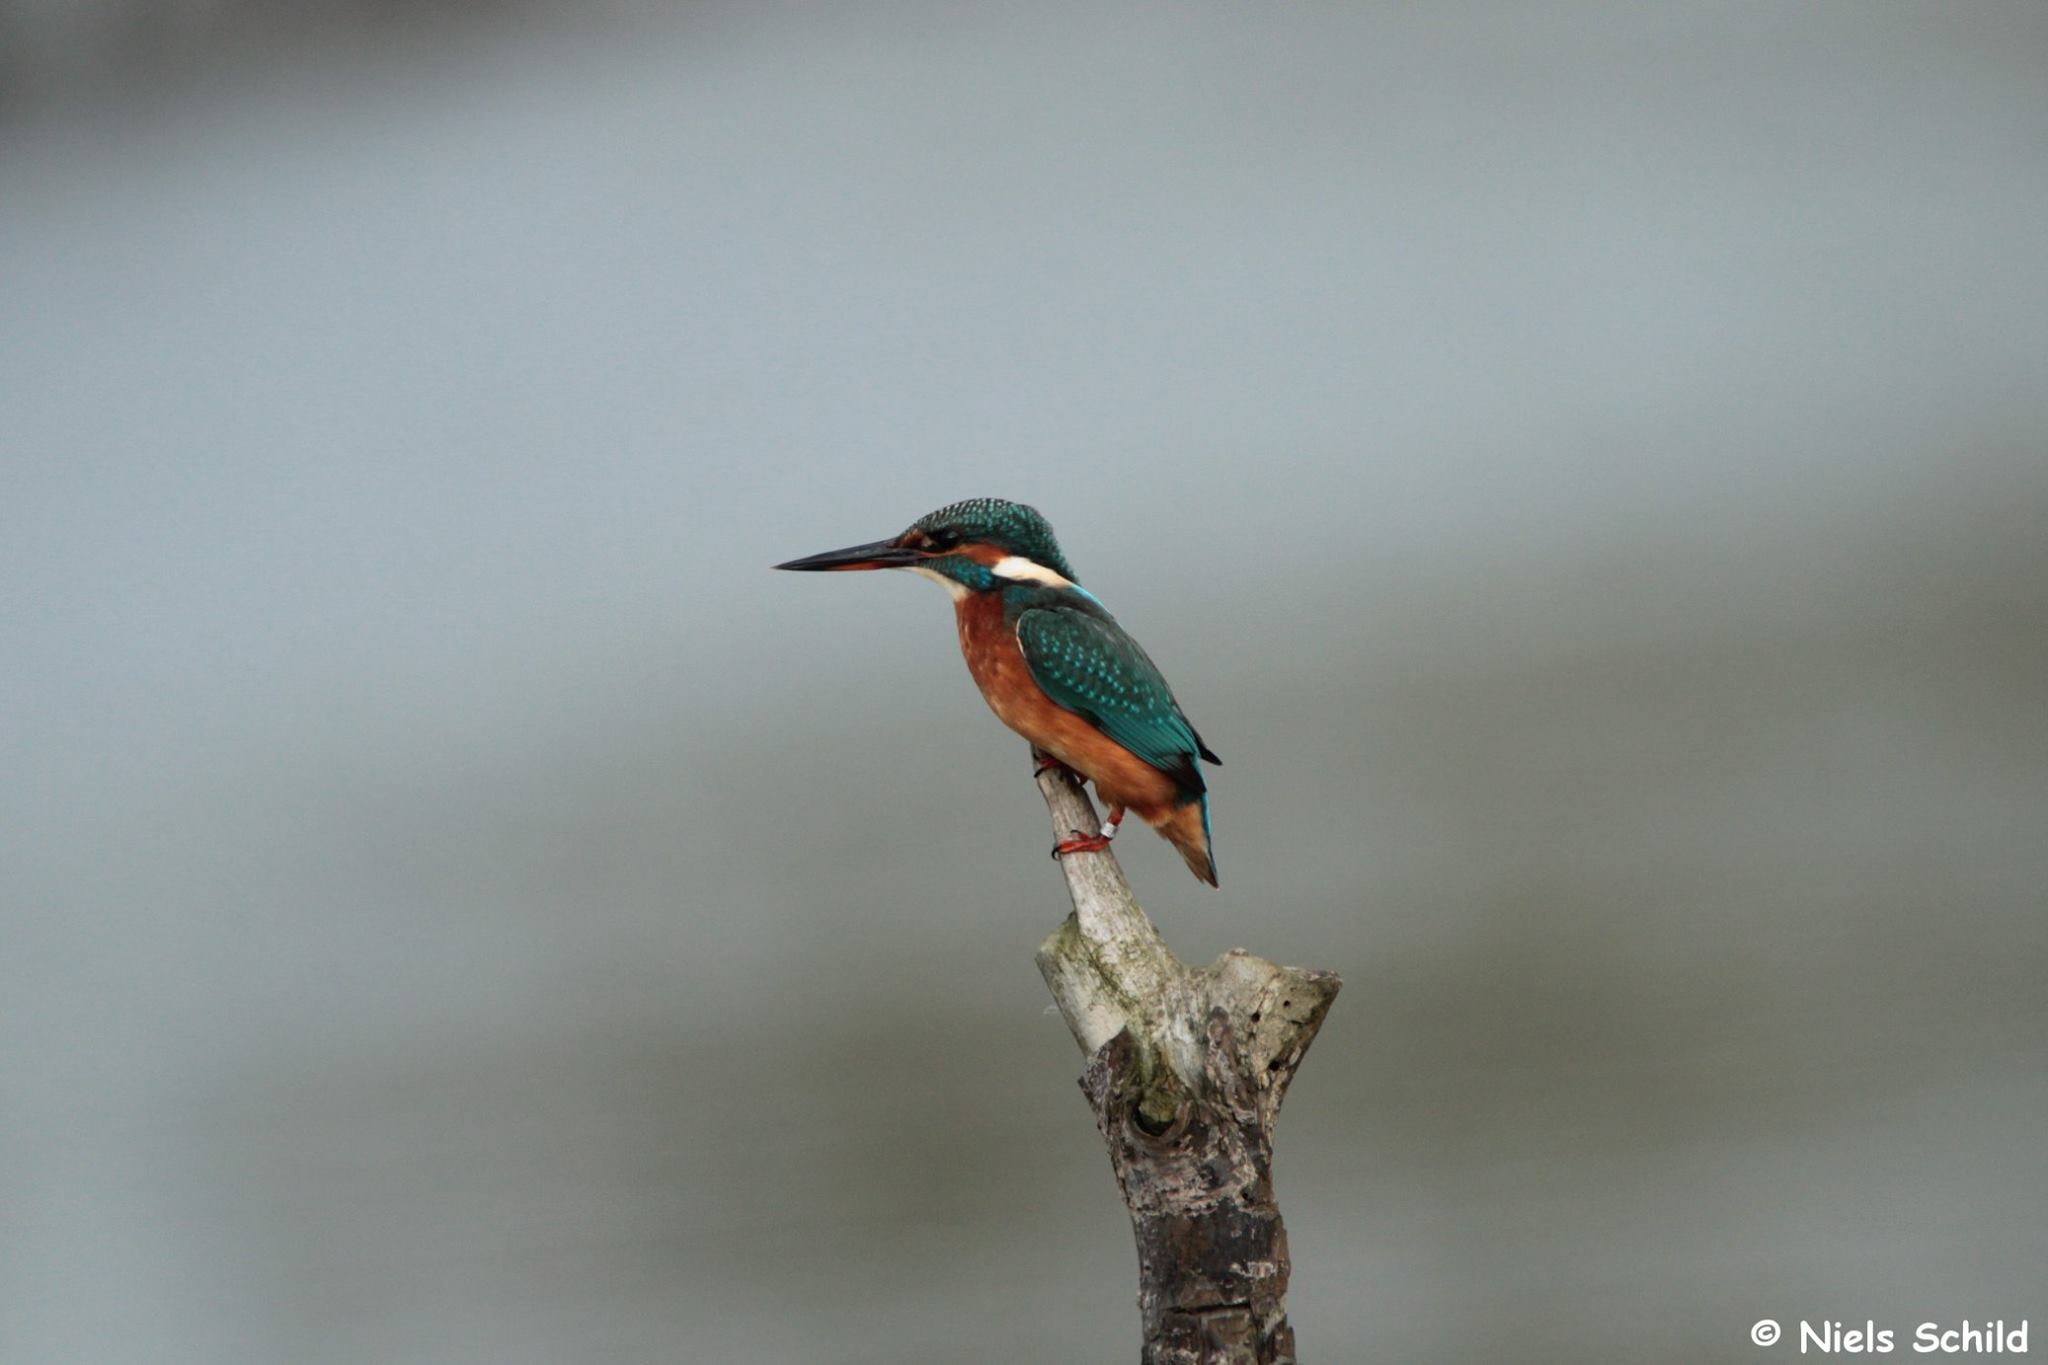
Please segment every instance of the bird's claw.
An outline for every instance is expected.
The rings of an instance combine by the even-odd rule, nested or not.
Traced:
[[[1070,831],[1071,837],[1057,844],[1050,854],[1056,860],[1069,853],[1090,852],[1100,851],[1107,848],[1111,841],[1110,835],[1103,833],[1092,835],[1085,835],[1078,831]]]

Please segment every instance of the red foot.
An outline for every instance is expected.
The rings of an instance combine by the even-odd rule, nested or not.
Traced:
[[[1057,759],[1048,754],[1034,749],[1033,754],[1034,765],[1033,770],[1034,776],[1050,770],[1061,768],[1065,766]]]
[[[1056,859],[1070,853],[1101,851],[1109,846],[1111,839],[1109,834],[1083,835],[1078,832],[1073,832],[1072,837],[1056,845],[1051,855]]]
[[[1056,845],[1051,855],[1056,859],[1067,853],[1101,851],[1109,846],[1124,817],[1125,811],[1122,806],[1110,806],[1107,819],[1100,833],[1090,836],[1072,830],[1070,838]]]

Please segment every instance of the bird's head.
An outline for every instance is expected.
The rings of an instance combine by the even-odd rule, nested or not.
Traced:
[[[1075,586],[1078,580],[1059,548],[1049,524],[1033,507],[1005,500],[984,498],[958,502],[929,513],[894,538],[813,555],[779,564],[778,569],[802,571],[839,571],[895,568],[915,570],[938,581],[957,598],[1018,583],[1037,583],[1052,587]]]

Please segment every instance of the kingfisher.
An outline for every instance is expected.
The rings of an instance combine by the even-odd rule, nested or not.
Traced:
[[[997,718],[1031,743],[1041,768],[1060,763],[1091,782],[1108,809],[1106,825],[1094,835],[1075,833],[1053,849],[1055,857],[1106,848],[1128,808],[1175,846],[1196,878],[1216,886],[1206,785],[1197,760],[1221,763],[1187,719],[1157,666],[1094,595],[1081,585],[1045,518],[1031,506],[992,497],[956,502],[923,516],[892,538],[792,560],[774,567],[794,571],[908,570],[938,582],[953,599],[960,645],[971,675]]]

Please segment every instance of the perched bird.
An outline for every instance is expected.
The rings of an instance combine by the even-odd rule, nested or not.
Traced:
[[[774,566],[797,571],[908,569],[941,583],[954,600],[960,644],[970,672],[997,718],[1032,743],[1042,764],[1057,761],[1091,781],[1110,811],[1103,831],[1061,841],[1054,855],[1102,849],[1129,808],[1175,846],[1197,878],[1216,886],[1206,787],[1196,759],[1220,763],[1184,716],[1164,678],[1141,647],[1078,580],[1044,518],[1030,506],[999,499],[971,499],[930,512],[895,538],[823,553]]]

